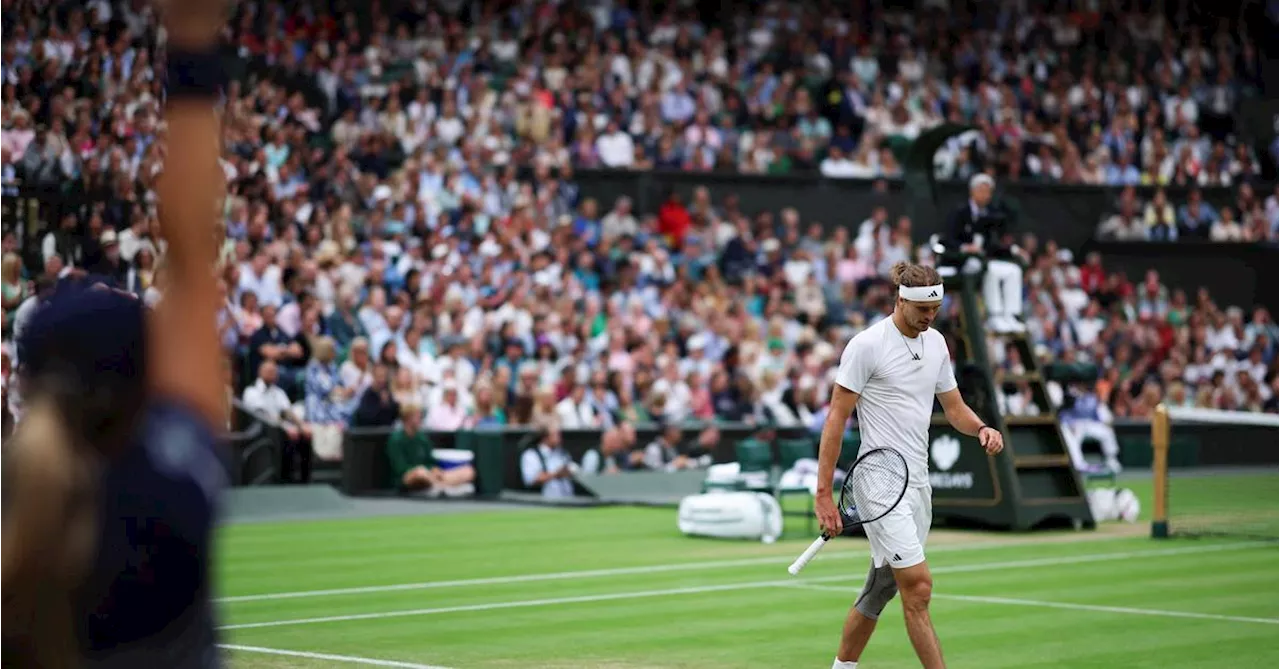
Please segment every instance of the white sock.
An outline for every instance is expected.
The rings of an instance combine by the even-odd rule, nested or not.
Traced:
[[[837,655],[833,663],[832,669],[857,669],[857,661],[840,661]]]

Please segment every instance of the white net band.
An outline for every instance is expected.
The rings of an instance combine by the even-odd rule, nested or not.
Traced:
[[[1170,419],[1174,422],[1231,425],[1244,425],[1280,428],[1280,415],[1252,412],[1230,411],[1182,407],[1167,407]]]

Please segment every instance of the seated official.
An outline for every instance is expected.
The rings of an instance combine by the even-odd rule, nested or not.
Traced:
[[[286,392],[278,385],[278,367],[272,360],[265,360],[260,364],[257,381],[243,390],[243,403],[247,410],[263,418],[283,431],[285,436],[282,446],[280,476],[282,482],[293,482],[294,466],[297,460],[300,477],[298,483],[310,483],[312,460],[311,432],[306,423],[302,422],[296,414]]]
[[[977,174],[969,182],[969,201],[953,212],[948,221],[950,236],[949,249],[966,254],[986,256],[987,261],[983,282],[983,297],[988,317],[987,327],[998,334],[1025,331],[1022,321],[1023,305],[1023,265],[1027,260],[1025,254],[1013,241],[1007,213],[991,205],[995,181],[987,174]],[[967,274],[975,271],[974,265],[981,266],[972,260],[965,264],[964,270]]]
[[[628,430],[629,424],[625,424],[606,430],[601,434],[601,445],[599,449],[591,449],[584,454],[582,461],[582,471],[589,474],[613,474],[625,471],[634,471],[644,469],[644,450],[635,448],[635,433],[633,428]]]
[[[574,496],[573,473],[574,463],[562,444],[562,437],[559,425],[552,420],[543,424],[537,445],[527,449],[521,455],[521,475],[525,486],[532,489],[540,490],[543,496],[549,498],[565,498]]]
[[[410,404],[401,407],[401,423],[387,441],[387,454],[391,467],[393,487],[405,492],[422,493],[432,496],[444,495],[457,496],[474,492],[475,471],[471,465],[463,465],[449,469],[440,468],[432,454],[432,444],[422,425],[422,407]]]
[[[645,447],[643,461],[646,468],[655,471],[674,471],[697,468],[698,462],[680,450],[679,445],[682,435],[680,427],[673,424],[667,424],[657,438]]]

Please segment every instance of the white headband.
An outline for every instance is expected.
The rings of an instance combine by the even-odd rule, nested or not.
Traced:
[[[904,299],[909,301],[924,302],[939,301],[943,299],[943,285],[939,284],[940,285],[915,287],[899,286],[899,296]]]

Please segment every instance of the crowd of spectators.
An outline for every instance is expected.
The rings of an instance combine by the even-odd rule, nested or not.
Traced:
[[[1123,273],[1107,271],[1101,256],[1092,252],[1078,265],[1071,251],[1048,242],[1027,274],[1028,335],[1041,362],[1094,365],[1100,376],[1090,390],[1119,418],[1150,418],[1157,404],[1165,402],[1175,406],[1276,413],[1280,394],[1277,371],[1277,327],[1273,313],[1265,307],[1246,308],[1218,304],[1205,288],[1189,296],[1185,290],[1168,288],[1153,269],[1133,283]],[[991,339],[987,347],[998,379],[1007,374],[1015,378],[1029,367],[1007,341]],[[1006,384],[1007,397],[1000,398],[1007,412],[1017,415],[1033,415],[1046,410],[1033,401],[1031,389],[1024,380]],[[1063,388],[1050,386],[1050,400],[1056,409],[1064,400]]]
[[[1097,228],[1097,238],[1106,241],[1138,241],[1171,242],[1180,240],[1224,242],[1276,242],[1280,237],[1280,193],[1274,185],[1270,194],[1260,194],[1250,182],[1238,184],[1233,200],[1216,206],[1206,201],[1201,190],[1195,187],[1187,191],[1185,202],[1173,202],[1165,188],[1159,187],[1152,191],[1149,200],[1144,200],[1135,187],[1126,187],[1120,190],[1115,211],[1104,218]]]
[[[982,168],[1014,178],[1110,184],[1203,182],[1188,161],[1222,158],[1228,183],[1256,174],[1259,158],[1230,141],[1230,104],[1261,87],[1255,46],[1226,23],[1182,31],[1165,16],[1139,13],[1020,14],[1013,3],[983,4],[983,13],[890,11],[857,3],[763,4],[723,28],[678,8],[655,14],[620,3],[374,3],[364,6],[246,1],[225,34],[246,70],[228,89],[222,113],[226,197],[221,332],[243,400],[262,397],[322,454],[333,452],[331,433],[348,425],[391,425],[406,407],[420,407],[428,431],[553,422],[564,428],[695,420],[820,425],[837,355],[849,337],[887,313],[893,300],[884,278],[894,261],[932,258],[912,244],[911,219],[873,210],[831,231],[795,211],[742,212],[733,193],[699,189],[688,203],[674,196],[653,213],[581,196],[574,167],[658,168],[783,173],[808,169],[848,177],[897,177],[900,144],[945,119],[978,126],[940,151],[939,174],[959,178]],[[39,242],[40,269],[23,268],[15,230],[4,231],[4,311],[6,339],[53,280],[79,269],[102,275],[151,302],[164,298],[163,246],[152,185],[166,152],[156,69],[163,48],[149,1],[17,2],[4,16],[2,165],[6,184],[78,192],[94,204],[59,215]],[[1244,313],[1163,288],[1156,276],[1134,286],[1093,258],[1078,266],[1050,240],[1027,240],[1035,265],[1027,274],[1031,334],[1045,357],[1099,361],[1107,400],[1118,415],[1143,416],[1160,397],[1216,408],[1275,409],[1276,329],[1267,310]],[[1132,52],[1098,50],[1120,31]],[[1264,227],[1274,239],[1274,197]]]
[[[333,170],[336,153],[383,177],[408,160],[414,173],[443,163],[599,167],[766,173],[819,172],[834,177],[899,177],[904,147],[921,133],[946,121],[975,127],[937,153],[938,176],[962,180],[983,169],[1011,179],[1113,185],[1231,185],[1259,174],[1260,160],[1275,161],[1275,146],[1262,157],[1238,137],[1234,112],[1243,100],[1264,94],[1263,60],[1245,15],[1222,19],[1179,10],[1180,3],[1096,2],[759,2],[728,17],[689,2],[663,6],[632,2],[493,2],[285,3],[257,0],[241,3],[225,35],[246,73],[272,82],[231,92],[226,138],[236,169],[261,168],[278,196]],[[97,0],[81,3],[28,0],[6,12],[3,55],[6,169],[20,170],[28,181],[47,183],[84,179],[109,194],[153,169],[159,155],[153,145],[159,89],[153,10],[147,0]]]

